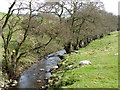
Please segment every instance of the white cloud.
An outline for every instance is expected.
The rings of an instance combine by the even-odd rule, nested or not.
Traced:
[[[1,0],[0,3],[0,12],[7,12],[8,10],[9,5],[8,0]]]
[[[104,3],[105,7],[105,10],[109,12],[111,12],[116,15],[118,15],[118,3],[120,0],[100,0]]]
[[[4,13],[8,12],[8,9],[14,0],[0,0],[0,12],[6,12]],[[44,0],[35,0],[37,1],[44,2]],[[29,1],[31,0],[27,0],[25,1]],[[20,0],[18,0],[18,1],[19,1]]]

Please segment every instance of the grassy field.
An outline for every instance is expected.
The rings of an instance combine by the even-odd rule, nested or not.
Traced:
[[[70,55],[65,55],[65,59],[62,63],[63,65],[60,70],[58,70],[57,74],[54,76],[62,76],[60,77],[62,78],[55,82],[56,86],[56,87],[69,88],[118,88],[118,56],[113,54],[118,53],[118,32],[112,32],[110,36],[107,36],[101,39],[96,40],[90,43],[87,47],[79,49],[80,53],[73,53]],[[92,65],[88,65],[80,67],[77,66],[79,66],[78,63],[83,60],[90,60],[92,63]],[[68,67],[69,65],[73,65],[74,66],[70,69],[66,69],[67,65]],[[62,72],[64,73],[61,73]]]
[[[0,36],[0,62],[2,58],[2,38]]]
[[[6,14],[1,12],[0,12],[0,19]]]
[[[3,49],[2,48],[2,37],[0,35],[0,62],[2,58],[2,53]],[[5,13],[0,12],[0,20],[2,18]]]
[[[3,52],[2,47],[2,38],[0,36],[0,66],[2,64],[1,59],[2,61],[2,50]],[[4,80],[3,79],[1,75],[2,75],[1,72],[2,74],[1,70],[1,66],[0,68],[0,82]]]

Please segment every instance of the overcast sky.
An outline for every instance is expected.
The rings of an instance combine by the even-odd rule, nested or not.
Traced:
[[[104,4],[105,5],[105,9],[107,12],[111,12],[116,15],[118,15],[118,3],[120,0],[101,0]],[[11,5],[9,3],[14,0],[0,0],[0,12],[7,12],[8,11],[8,7]],[[40,0],[42,1],[44,0]],[[93,1],[94,0],[92,0],[92,1]]]
[[[120,0],[100,0],[104,3],[106,11],[114,13],[116,15],[118,15],[118,3]]]

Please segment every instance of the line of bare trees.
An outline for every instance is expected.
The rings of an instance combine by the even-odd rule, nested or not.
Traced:
[[[48,13],[54,15],[58,17],[58,22],[60,23],[59,27],[61,26],[66,28],[58,29],[62,32],[60,32],[57,39],[59,38],[62,43],[65,50],[66,50],[68,54],[69,52],[70,54],[71,50],[77,50],[78,48],[86,46],[89,43],[93,40],[100,38],[107,34],[108,34],[112,31],[117,29],[117,16],[115,16],[111,14],[104,11],[104,5],[99,4],[101,5],[100,6],[95,3],[83,3],[78,0],[71,0],[67,1],[64,1],[57,4],[48,4],[48,5],[44,7],[44,13]],[[69,17],[66,17],[67,15]],[[47,6],[47,10],[46,8]],[[66,16],[64,16],[65,14]],[[66,32],[67,30],[67,34]],[[62,26],[63,25],[65,26]]]
[[[1,36],[2,34],[4,52],[3,56],[2,65],[3,69],[2,69],[4,73],[7,73],[9,79],[16,79],[16,73],[19,67],[19,63],[22,58],[29,56],[29,55],[34,53],[38,53],[42,56],[63,48],[68,52],[66,53],[71,53],[72,50],[77,50],[77,49],[85,46],[93,40],[102,37],[107,34],[108,34],[112,31],[117,29],[117,17],[109,13],[108,13],[100,8],[104,6],[97,6],[96,4],[92,3],[83,3],[78,0],[61,1],[61,2],[53,4],[47,3],[40,3],[35,0],[30,0],[29,2],[21,0],[21,1],[14,0],[14,1],[11,5],[7,14],[0,20],[2,29],[2,31]]]

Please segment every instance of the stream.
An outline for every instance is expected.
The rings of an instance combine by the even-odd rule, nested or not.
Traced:
[[[52,68],[57,67],[57,64],[61,61],[61,57],[65,54],[66,54],[66,51],[65,50],[62,50],[58,51],[54,53],[48,55],[41,59],[38,63],[33,65],[26,71],[22,73],[20,78],[18,82],[17,88],[45,88],[48,83],[48,80],[52,75],[50,71]]]

